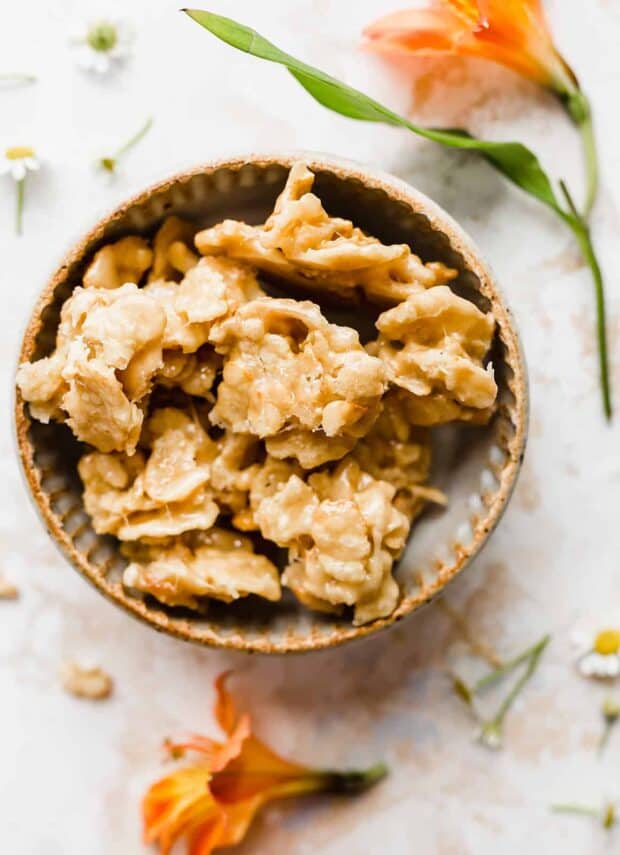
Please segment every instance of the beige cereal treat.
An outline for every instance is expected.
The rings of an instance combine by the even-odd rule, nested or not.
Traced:
[[[332,472],[327,470],[310,475],[306,483],[294,474],[274,494],[263,499],[254,513],[264,537],[289,549],[289,563],[282,580],[300,600],[314,608],[329,610],[345,605],[354,607],[354,624],[359,625],[390,614],[396,606],[399,590],[391,572],[393,562],[403,549],[409,530],[409,519],[394,506],[395,487],[362,471],[354,461],[344,461]]]
[[[465,420],[472,409],[488,413],[495,403],[497,389],[491,365],[484,367],[483,362],[491,346],[495,327],[494,316],[482,312],[473,303],[458,296],[444,285],[412,295],[404,302],[380,315],[376,323],[380,335],[376,343],[368,348],[372,353],[376,353],[386,366],[389,379],[393,384],[406,390],[426,404],[426,425],[445,421],[446,400],[457,406],[451,409],[454,419],[463,407]],[[437,418],[432,417],[433,404],[437,399]]]
[[[427,502],[445,503],[445,495],[428,484],[431,460],[430,426],[457,420],[484,424],[494,411],[497,389],[489,359],[495,320],[446,286],[457,273],[439,262],[425,264],[405,245],[385,245],[345,219],[330,216],[312,190],[315,176],[302,162],[294,165],[271,216],[260,227],[229,220],[196,234],[192,250],[193,226],[175,215],[164,219],[150,242],[140,236],[128,236],[98,249],[78,286],[62,307],[55,349],[48,357],[19,366],[17,383],[34,419],[64,421],[78,439],[93,446],[78,462],[84,505],[96,533],[114,535],[129,562],[123,581],[128,590],[153,596],[165,605],[203,610],[210,598],[228,602],[253,594],[277,602],[283,583],[308,607],[326,612],[351,607],[357,625],[390,615],[400,595],[391,568],[404,547],[411,524]],[[363,347],[355,329],[328,321],[315,301],[269,297],[258,282],[258,270],[310,292],[358,306],[363,297],[387,309],[377,318],[378,339]],[[101,669],[82,669],[71,662],[65,673],[70,690],[93,698],[112,689]],[[254,549],[260,538],[289,552],[283,578],[271,561]],[[369,325],[375,312],[369,312],[361,328]]]
[[[248,490],[243,504],[237,509],[232,521],[236,529],[243,531],[250,531],[259,530],[259,525],[255,517],[255,513],[263,500],[272,496],[294,475],[303,478],[305,473],[300,465],[294,460],[280,460],[268,455],[262,462],[253,464],[248,473]]]
[[[84,485],[84,504],[96,532],[116,535],[120,540],[153,539],[172,536],[194,529],[209,529],[220,514],[210,484],[211,464],[218,452],[217,444],[210,439],[199,423],[179,409],[165,408],[154,412],[145,425],[141,442],[150,453],[148,457],[141,450],[133,455],[92,453],[85,455],[78,464],[78,470]]]
[[[329,462],[341,459],[353,448],[358,440],[356,433],[363,433],[376,417],[377,412],[374,408],[361,420],[356,425],[356,431],[344,436],[329,437],[322,429],[311,431],[304,428],[294,428],[286,430],[274,436],[266,438],[265,445],[268,452],[272,457],[282,460],[293,458],[305,469],[312,469]]]
[[[206,345],[200,347],[196,353],[186,354],[179,350],[169,350],[163,352],[163,364],[155,377],[155,384],[169,388],[179,388],[188,395],[213,400],[212,390],[218,373],[222,366],[222,358],[210,347]]]
[[[137,404],[150,390],[153,378],[162,365],[162,338],[166,321],[164,311],[136,285],[129,283],[112,290],[76,288],[62,309],[55,351],[51,356],[20,366],[16,380],[23,398],[30,403],[33,416],[43,421],[65,420],[78,438],[104,452],[116,450],[132,453],[135,448],[144,414]]]
[[[250,540],[236,533],[215,528],[204,534],[197,545],[192,548],[180,542],[164,547],[151,548],[147,553],[143,550],[140,561],[134,561],[124,570],[123,581],[125,586],[153,596],[161,602],[169,606],[182,606],[197,609],[204,605],[204,598],[212,598],[229,602],[251,594],[257,595],[271,601],[277,601],[281,598],[280,580],[278,570],[265,556],[255,554]]]
[[[184,274],[199,261],[198,256],[189,249],[193,239],[194,229],[191,224],[175,216],[171,216],[165,219],[155,235],[153,242],[153,257],[151,269],[148,276],[148,282],[159,280],[168,281],[179,278],[178,273]]]
[[[165,350],[178,350],[184,353],[194,353],[207,342],[214,323],[222,321],[244,303],[263,294],[253,271],[246,266],[224,258],[202,258],[197,264],[188,270],[180,283],[162,280],[151,281],[143,290],[161,306],[167,316],[163,344]]]
[[[447,394],[434,394],[430,396],[419,397],[401,389],[401,401],[408,418],[413,425],[424,427],[430,427],[457,421],[467,422],[476,425],[482,425],[487,424],[494,411],[494,406],[482,409],[464,406]]]
[[[137,236],[129,236],[101,248],[95,255],[88,267],[83,278],[83,284],[85,288],[105,289],[114,289],[127,283],[138,284],[151,265],[153,258],[153,253],[145,239]]]
[[[98,666],[84,666],[72,661],[67,661],[61,666],[60,677],[63,688],[69,693],[77,697],[93,700],[101,700],[109,697],[113,690],[113,681],[110,675]]]
[[[237,432],[252,433],[259,437],[273,437],[291,428],[303,428],[305,433],[321,430],[326,437],[361,436],[367,431],[378,413],[385,384],[384,370],[380,361],[365,353],[354,330],[328,323],[315,304],[286,299],[259,298],[243,306],[230,318],[219,326],[212,339],[218,352],[225,357],[223,377],[210,418],[215,425]]]
[[[357,443],[351,455],[363,470],[378,480],[386,481],[397,489],[393,504],[412,521],[419,515],[428,501],[446,505],[446,497],[441,491],[427,484],[431,462],[431,449],[430,434],[427,429],[416,426],[409,417],[407,407],[407,398],[414,398],[406,392],[394,389],[388,392],[384,398],[382,413],[367,435]]]
[[[399,302],[417,290],[445,283],[456,277],[456,272],[440,263],[423,264],[405,244],[387,246],[352,225],[351,221],[329,216],[318,197],[311,192],[315,175],[302,163],[297,163],[291,168],[285,188],[277,200],[273,213],[262,226],[252,226],[236,220],[227,220],[196,235],[196,247],[205,255],[221,253],[247,262],[280,278],[310,289],[334,294],[348,300],[355,299],[357,289],[363,291],[368,299],[390,304]]]

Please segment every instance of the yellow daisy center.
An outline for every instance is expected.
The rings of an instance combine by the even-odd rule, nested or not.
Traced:
[[[100,21],[92,26],[87,33],[87,42],[94,51],[106,52],[110,50],[116,45],[118,38],[116,27],[111,23],[104,21]]]
[[[5,157],[9,160],[17,160],[27,158],[31,158],[35,156],[35,152],[31,147],[23,146],[16,146],[5,149]]]
[[[606,655],[617,654],[620,650],[620,630],[611,629],[607,629],[600,632],[596,637],[594,644],[594,649],[598,654]]]

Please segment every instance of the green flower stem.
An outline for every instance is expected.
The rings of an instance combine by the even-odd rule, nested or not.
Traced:
[[[598,193],[599,171],[597,151],[591,112],[589,109],[588,114],[586,118],[581,122],[579,127],[582,139],[586,169],[586,196],[584,204],[583,213],[584,218],[588,218],[590,214]]]
[[[148,132],[152,126],[154,120],[150,117],[138,131],[126,142],[117,150],[113,157],[116,160],[120,159],[125,153],[139,143]]]
[[[543,652],[550,640],[550,636],[546,634],[529,652],[528,665],[524,672],[503,700],[494,716],[482,725],[481,737],[490,747],[499,747],[501,743],[502,729],[506,715],[523,688],[533,675]]]
[[[11,83],[34,83],[37,79],[35,75],[25,73],[16,72],[12,73],[0,73],[0,82],[2,83],[6,82]]]
[[[611,419],[612,413],[612,406],[608,362],[608,353],[606,311],[604,283],[602,273],[593,244],[589,227],[585,219],[578,211],[565,183],[560,181],[560,185],[568,205],[570,214],[562,213],[562,217],[574,234],[576,238],[584,259],[591,271],[595,292],[596,316],[596,331],[598,346],[600,384],[602,393],[604,413],[607,419]]]
[[[98,164],[102,169],[110,173],[114,173],[118,162],[127,152],[138,144],[149,131],[153,123],[153,119],[149,118],[140,129],[113,154],[109,156],[105,156],[99,159]]]
[[[25,177],[17,181],[16,194],[16,217],[15,222],[16,232],[19,236],[22,234],[23,214],[25,191]]]
[[[565,803],[551,805],[551,810],[556,813],[565,813],[589,816],[598,819],[601,817],[600,809],[589,806],[579,804]]]
[[[553,812],[586,816],[591,817],[600,822],[604,829],[611,829],[617,822],[616,810],[614,804],[610,803],[604,806],[603,810],[585,805],[569,803],[565,804],[555,804],[550,807]]]
[[[586,194],[582,214],[583,218],[587,220],[597,197],[599,173],[597,149],[593,126],[591,105],[585,94],[576,86],[560,93],[560,97],[570,116],[579,129],[582,140],[586,173]]]
[[[473,685],[472,692],[476,693],[495,683],[502,677],[527,660],[535,654],[542,643],[548,641],[548,635],[544,639],[529,647],[525,651],[510,659],[481,678]]]
[[[600,738],[599,739],[597,749],[599,754],[603,753],[606,747],[612,732],[615,721],[605,720]]]

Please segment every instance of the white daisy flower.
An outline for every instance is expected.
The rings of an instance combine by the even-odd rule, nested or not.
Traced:
[[[26,146],[13,146],[0,151],[0,175],[10,175],[17,185],[16,206],[16,230],[19,235],[22,231],[22,223],[25,189],[25,181],[28,171],[37,171],[40,167],[40,162],[33,148]]]
[[[100,19],[87,25],[84,31],[72,38],[72,43],[75,47],[75,54],[76,62],[80,68],[102,75],[107,74],[114,65],[121,62],[130,56],[135,38],[133,30],[126,21],[110,19]]]
[[[13,179],[17,182],[21,181],[25,178],[28,171],[35,171],[40,168],[40,164],[35,152],[31,147],[23,146],[9,147],[0,152],[0,175],[10,174]]]
[[[601,622],[598,628],[579,628],[572,634],[572,641],[577,654],[576,664],[579,671],[583,676],[601,679],[613,679],[620,676],[620,616],[607,623]]]

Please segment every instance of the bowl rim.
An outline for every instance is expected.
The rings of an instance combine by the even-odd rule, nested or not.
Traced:
[[[42,486],[28,433],[32,421],[19,391],[14,384],[14,428],[18,454],[28,493],[45,528],[65,559],[106,598],[127,613],[158,631],[203,646],[252,653],[283,654],[317,651],[365,638],[387,629],[435,599],[478,555],[501,519],[515,487],[526,447],[529,416],[529,392],[525,357],[514,319],[489,267],[474,242],[454,219],[435,202],[405,181],[382,170],[330,154],[304,151],[256,153],[219,158],[177,171],[132,195],[103,216],[68,249],[36,299],[23,333],[18,359],[18,365],[32,356],[42,324],[42,314],[71,266],[82,259],[96,241],[102,237],[107,226],[156,195],[201,175],[211,175],[220,170],[238,171],[248,165],[264,168],[275,166],[290,168],[295,161],[302,160],[314,171],[332,172],[337,178],[360,181],[366,188],[383,191],[390,199],[400,202],[428,219],[432,228],[447,235],[451,248],[463,257],[465,264],[479,279],[482,293],[491,301],[503,342],[510,355],[512,406],[514,433],[506,445],[507,456],[502,468],[501,481],[485,514],[473,528],[473,538],[467,547],[459,546],[452,563],[443,567],[430,585],[424,585],[417,594],[402,598],[392,614],[364,625],[339,628],[329,635],[309,633],[306,638],[274,641],[265,637],[247,639],[238,631],[224,638],[210,627],[202,627],[199,633],[191,631],[192,620],[173,618],[161,611],[153,612],[143,600],[126,595],[121,583],[108,583],[102,573],[78,550],[65,530]]]

